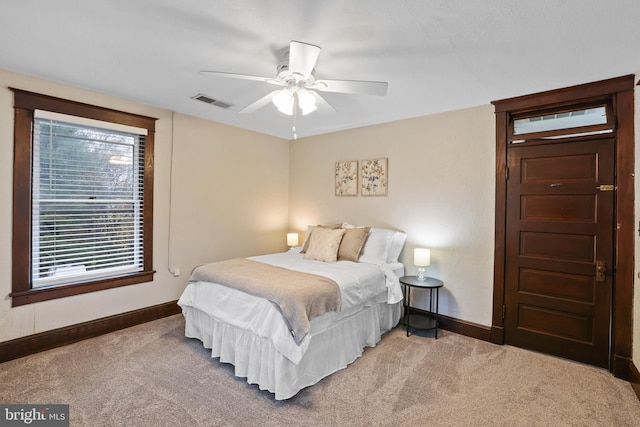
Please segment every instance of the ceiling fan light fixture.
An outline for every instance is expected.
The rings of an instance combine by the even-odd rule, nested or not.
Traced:
[[[303,115],[309,114],[317,109],[315,96],[306,89],[302,88],[295,90],[289,88],[285,88],[275,93],[272,98],[272,102],[282,114],[293,115],[293,110],[296,104],[295,100],[297,99],[298,106],[301,110]]]
[[[309,114],[317,109],[315,96],[312,93],[305,89],[300,89],[297,91],[298,103],[300,108],[301,108],[303,115]]]
[[[302,109],[302,114],[305,115],[306,115],[316,110],[317,108],[318,107],[314,105],[311,107],[306,109]]]
[[[282,89],[273,95],[272,99],[272,103],[277,107],[280,112],[287,115],[293,115],[294,98],[294,94],[288,89]]]
[[[291,116],[293,115],[293,106],[292,104],[288,106],[279,106],[277,110],[286,115]]]

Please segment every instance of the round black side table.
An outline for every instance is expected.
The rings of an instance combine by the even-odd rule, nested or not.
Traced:
[[[425,280],[418,280],[417,276],[404,276],[399,279],[405,287],[405,291],[404,306],[406,314],[407,337],[410,335],[410,327],[422,330],[435,330],[435,339],[438,339],[438,331],[439,321],[438,312],[439,290],[443,285],[443,281],[426,276]],[[421,288],[429,290],[429,310],[426,314],[421,314],[416,318],[414,318],[414,325],[411,324],[411,303],[410,296],[412,288]],[[435,299],[434,296],[434,289],[435,291]]]

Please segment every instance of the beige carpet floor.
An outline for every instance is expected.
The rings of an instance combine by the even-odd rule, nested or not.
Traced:
[[[334,374],[286,401],[275,401],[272,395],[234,376],[232,367],[212,358],[199,341],[186,339],[183,333],[184,323],[181,314],[5,363],[0,365],[0,403],[70,404],[71,426],[483,426],[640,426],[640,403],[629,384],[600,369],[508,346],[499,346],[445,331],[437,341],[431,335],[406,337],[404,330],[397,328],[386,334],[377,346],[366,350],[364,355],[347,368]]]

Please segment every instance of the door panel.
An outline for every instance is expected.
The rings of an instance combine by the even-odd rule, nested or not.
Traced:
[[[563,260],[581,262],[593,262],[594,236],[537,232],[527,231],[523,231],[520,235],[520,256],[539,259],[544,258],[554,260]]]
[[[523,220],[534,221],[555,221],[559,220],[575,222],[594,223],[596,219],[595,204],[594,198],[590,195],[525,195],[520,198],[522,203],[521,210],[521,216]]]
[[[599,366],[608,367],[612,272],[606,272],[603,282],[596,280],[596,262],[600,260],[610,267],[613,263],[613,221],[614,191],[599,191],[598,185],[614,184],[614,140],[610,138],[575,142],[558,142],[546,145],[512,146],[508,148],[509,179],[507,183],[507,199],[505,301],[505,341],[510,344],[564,357]]]
[[[592,326],[591,319],[587,315],[567,314],[566,312],[540,308],[540,307],[522,304],[519,306],[520,328],[539,333],[554,335],[557,337],[581,341],[588,344],[591,342],[592,332]]]
[[[577,155],[573,156],[563,156],[525,159],[522,165],[522,183],[527,184],[541,183],[550,185],[555,183],[558,184],[582,182],[589,183],[595,174],[596,164],[596,158],[592,155]]]
[[[545,271],[521,268],[520,275],[519,291],[523,293],[536,294],[576,301],[594,303],[594,283],[593,278],[589,275],[569,274],[550,271]]]

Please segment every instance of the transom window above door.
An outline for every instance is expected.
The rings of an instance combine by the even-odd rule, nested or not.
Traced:
[[[539,111],[513,116],[512,121],[510,143],[520,143],[536,139],[550,139],[610,133],[614,130],[611,110],[607,104],[592,105],[564,110],[558,108],[551,111]]]

